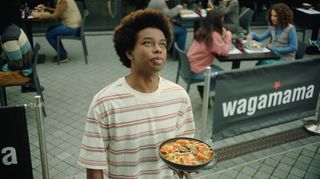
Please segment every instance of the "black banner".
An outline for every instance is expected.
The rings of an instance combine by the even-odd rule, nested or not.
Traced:
[[[216,85],[214,109],[213,130],[212,139],[217,140],[224,138],[259,129],[309,116],[315,115],[315,111],[319,95],[320,77],[320,59],[314,59],[312,60],[301,60],[283,64],[263,66],[245,70],[237,70],[219,73],[216,77]]]
[[[9,179],[31,179],[33,178],[31,161],[29,143],[28,133],[25,112],[25,106],[6,107],[0,107],[1,124],[0,127],[0,152],[0,178]]]

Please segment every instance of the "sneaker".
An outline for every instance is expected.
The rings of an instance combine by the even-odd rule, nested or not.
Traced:
[[[68,60],[68,58],[67,53],[58,59],[58,57],[56,56],[53,57],[52,62],[66,63]]]
[[[21,88],[21,92],[23,93],[32,92],[36,92],[36,86],[35,88],[34,84],[25,84],[27,85],[22,85]],[[43,85],[42,87],[41,85],[41,91],[45,90],[44,89]]]

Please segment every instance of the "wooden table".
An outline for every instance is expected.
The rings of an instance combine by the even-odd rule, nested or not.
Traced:
[[[280,56],[271,51],[269,52],[250,53],[249,52],[248,54],[245,50],[240,54],[230,54],[227,56],[216,56],[217,59],[221,62],[232,62],[232,69],[236,69],[241,67],[240,66],[241,61],[251,61],[267,59],[280,59]]]

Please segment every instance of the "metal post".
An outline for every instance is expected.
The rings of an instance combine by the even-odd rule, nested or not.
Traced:
[[[320,100],[318,100],[318,102],[316,110],[317,120],[313,121],[316,123],[307,124],[303,126],[306,128],[306,130],[315,134],[318,134],[319,136],[320,132],[320,102],[319,102]]]
[[[211,67],[209,66],[207,67],[206,67],[204,75],[205,76],[204,87],[203,102],[202,113],[202,117],[201,130],[200,128],[201,132],[200,138],[204,141],[205,140],[205,136],[207,129],[206,131],[207,121],[208,106],[209,98],[210,89],[211,71]]]
[[[40,154],[42,167],[43,179],[49,179],[49,173],[48,166],[47,153],[45,137],[44,129],[43,124],[43,117],[42,110],[41,95],[40,97],[39,95],[34,97],[35,105],[36,118],[37,122],[38,138],[39,138]]]

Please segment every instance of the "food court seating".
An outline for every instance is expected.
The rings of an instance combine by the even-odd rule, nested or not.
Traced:
[[[60,40],[65,39],[80,40],[82,43],[83,51],[84,53],[85,63],[88,64],[87,55],[88,57],[88,52],[85,38],[84,31],[84,26],[86,21],[86,17],[89,15],[89,11],[88,10],[84,10],[83,14],[82,21],[80,29],[80,33],[76,35],[68,36],[58,36],[57,39],[57,56],[60,57],[59,51],[60,47]],[[57,60],[58,64],[59,64],[59,59],[58,62]]]
[[[239,24],[242,29],[241,32],[245,33],[243,34],[248,34],[250,32],[250,28],[254,13],[254,11],[249,8],[245,7],[244,6],[241,10],[239,17]]]
[[[181,50],[178,46],[176,42],[174,45],[175,52],[176,51],[178,54],[178,61],[179,59],[177,74],[176,79],[176,83],[178,83],[179,79],[180,76],[187,85],[187,87],[186,91],[189,92],[190,86],[190,85],[194,83],[202,82],[205,80],[203,79],[194,79],[192,76],[193,72],[191,70],[190,64],[187,56],[186,51]]]
[[[41,98],[41,100],[44,104],[44,98],[42,92],[42,88],[39,79],[37,71],[38,53],[41,47],[39,44],[40,43],[36,43],[33,50],[32,59],[32,77],[30,77],[30,81],[26,83],[18,84],[14,84],[0,85],[1,104],[4,106],[8,105],[7,104],[6,93],[6,87],[15,86],[21,86],[29,83],[32,81],[36,88],[36,92],[38,96],[39,94]],[[46,115],[44,105],[43,106],[43,113],[45,117]]]

